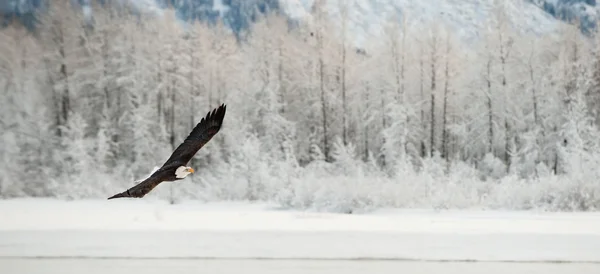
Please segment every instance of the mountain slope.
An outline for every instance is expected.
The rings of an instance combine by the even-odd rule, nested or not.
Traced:
[[[494,12],[494,0],[422,0],[418,1],[410,0],[348,0],[349,16],[350,25],[353,33],[358,36],[357,42],[361,43],[371,36],[376,36],[381,33],[382,27],[392,15],[401,18],[405,15],[409,25],[418,25],[440,23],[450,26],[455,30],[458,35],[464,39],[471,39],[479,36],[479,29]],[[525,33],[538,34],[555,31],[559,21],[532,3],[520,0],[505,0],[506,12],[512,25],[518,30]],[[310,17],[310,8],[314,4],[315,0],[282,0],[281,5],[287,15],[297,18]],[[337,0],[331,0],[326,2],[326,11],[335,18],[341,19],[340,8]]]
[[[406,16],[409,24],[428,24],[439,22],[452,27],[461,38],[471,39],[479,36],[478,30],[493,13],[494,0],[348,0],[343,2],[349,4],[349,17],[351,30],[357,37],[357,43],[363,43],[369,36],[381,34],[383,24],[392,16]],[[221,18],[236,33],[248,28],[260,15],[268,11],[281,11],[289,17],[295,19],[310,19],[310,12],[315,0],[115,0],[132,2],[139,10],[155,12],[167,6],[171,6],[175,8],[180,19],[185,21],[196,20],[215,22]],[[596,0],[505,0],[506,11],[513,26],[519,31],[534,34],[553,32],[561,20],[566,21],[580,20],[583,31],[589,31],[595,28],[600,12]],[[0,17],[4,25],[15,17],[31,28],[36,24],[35,11],[40,9],[48,0],[2,0],[0,4]],[[328,0],[325,5],[328,13],[335,18],[340,19],[340,8],[338,0]],[[90,1],[107,1],[105,0],[69,0],[86,5]]]
[[[595,29],[600,15],[600,8],[597,4],[597,0],[528,0],[556,18],[565,21],[573,21],[578,20],[583,31],[588,32]]]

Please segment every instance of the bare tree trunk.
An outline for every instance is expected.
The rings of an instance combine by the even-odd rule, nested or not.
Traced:
[[[346,91],[347,93],[346,86],[346,42],[347,20],[347,5],[342,6],[342,46],[341,53],[342,57],[341,76],[342,105],[342,134],[343,144],[346,145],[348,144],[347,139],[347,96]]]
[[[559,174],[558,173],[559,160],[558,147],[556,147],[555,150],[554,161],[553,168],[552,168],[555,175]],[[557,135],[558,134],[558,130],[557,126],[554,126],[554,131]]]
[[[509,111],[508,108],[508,98],[507,94],[508,92],[507,88],[506,65],[506,61],[509,56],[510,52],[510,48],[505,48],[504,41],[501,34],[500,41],[500,55],[502,74],[502,93],[504,97],[504,116],[505,138],[505,145],[504,158],[506,165],[507,173],[510,169],[511,163],[510,152],[511,154],[510,140],[512,135],[511,130],[510,122],[508,116]]]
[[[162,120],[162,116],[163,100],[163,96],[162,91],[158,91],[157,96],[157,113],[158,123],[161,124]]]
[[[398,104],[400,102],[401,86],[400,65],[398,59],[398,55],[399,55],[398,51],[397,38],[394,29],[394,35],[392,35],[393,39],[391,42],[391,52],[392,64],[395,82],[396,90],[396,92],[394,96],[395,100]]]
[[[506,133],[505,134],[505,145],[504,158],[506,165],[506,171],[508,172],[510,171],[511,161],[510,155],[511,153],[511,138],[512,134],[511,132],[512,130],[508,120],[505,116],[505,123],[504,125]]]
[[[447,111],[448,107],[449,87],[449,63],[450,49],[449,34],[447,38],[446,48],[445,69],[444,67],[445,72],[444,91],[443,106],[443,110],[442,117],[443,115],[442,134],[442,151],[441,156],[447,160],[447,162],[450,162],[449,156],[448,135],[447,129],[448,119],[448,115]]]
[[[162,124],[163,106],[163,102],[164,98],[163,97],[163,93],[162,89],[159,89],[157,93],[157,116],[158,124]],[[157,83],[159,83],[160,84],[163,80],[163,75],[161,63],[161,56],[159,52],[158,57],[157,68]]]
[[[346,67],[345,69],[346,63],[346,57],[345,46],[344,46],[342,57],[341,85],[342,93],[342,109],[343,107],[342,121],[343,135],[342,133],[343,139],[343,144],[346,145],[348,144],[347,139],[347,105],[346,84]]]
[[[68,121],[70,108],[70,99],[69,82],[67,69],[65,48],[64,47],[64,31],[61,24],[60,28],[59,45],[59,52],[61,59],[60,71],[63,81],[64,79],[64,84],[63,91],[61,99],[61,110],[62,120],[61,124],[66,125]]]
[[[406,24],[405,20],[402,24],[401,33],[399,35],[394,26],[392,30],[390,43],[391,49],[391,59],[395,83],[395,93],[394,98],[398,106],[405,107],[405,50],[406,34],[405,32]],[[397,136],[401,141],[399,149],[402,150],[402,155],[404,155],[408,149],[408,143],[403,136]],[[405,120],[404,131],[408,127],[410,120],[409,116],[407,114]],[[401,41],[401,46],[397,45],[399,40]],[[401,35],[401,39],[397,36]]]
[[[432,90],[431,97],[431,115],[430,134],[431,134],[430,139],[430,155],[428,156],[432,157],[434,155],[435,149],[435,137],[434,139],[435,133],[435,94],[432,92],[435,90]]]
[[[121,157],[122,151],[119,147],[119,146],[123,145],[119,142],[121,141],[121,137],[122,131],[119,125],[119,118],[123,112],[122,109],[121,99],[122,95],[122,88],[123,87],[119,88],[115,98],[115,115],[113,118],[113,127],[115,130],[112,135],[112,140],[116,147],[117,147],[113,152],[114,154],[114,158],[117,159]]]
[[[285,104],[284,106],[285,100],[285,86],[283,82],[283,51],[282,47],[283,47],[281,39],[279,41],[279,46],[278,50],[279,56],[278,71],[279,93],[279,102],[280,106],[279,113],[284,115],[285,111]]]
[[[212,99],[213,81],[213,69],[211,66],[209,74],[209,86],[207,94],[208,104],[210,106],[212,106]]]
[[[109,52],[108,54],[109,46],[108,31],[104,29],[103,34],[103,43],[101,47],[103,64],[103,76],[105,80],[108,78],[108,74],[109,67],[108,69]],[[110,93],[108,87],[109,86],[105,83],[103,88],[105,95],[105,107],[109,110],[111,106],[110,101]]]
[[[421,109],[420,114],[420,118],[423,135],[420,142],[421,152],[421,156],[423,159],[426,155],[425,131],[426,127],[425,126],[425,110],[423,104],[424,101],[425,103],[424,86],[424,62],[423,57],[424,53],[423,52],[421,48],[421,52],[420,56],[421,56],[419,64],[420,72],[420,92],[421,102],[420,107]]]
[[[400,75],[400,91],[401,95],[400,98],[403,104],[405,102],[404,98],[405,92],[405,66],[406,46],[405,48],[406,40],[406,22],[403,22],[402,27],[401,54]]]
[[[198,94],[197,95],[197,90],[195,84],[194,72],[195,68],[196,61],[193,55],[193,47],[190,47],[189,55],[191,64],[190,65],[191,68],[188,76],[190,84],[190,92],[192,96],[190,100],[190,129],[194,128],[196,124],[195,119],[195,102],[194,98],[197,98]]]
[[[171,99],[170,120],[169,127],[170,125],[170,131],[169,138],[171,146],[173,150],[176,148],[175,139],[175,114],[176,96],[175,81],[176,80],[172,79],[171,84],[170,90],[171,92]]]
[[[50,74],[51,70],[50,69],[49,61],[46,58],[44,61],[45,68],[46,70],[49,83],[52,88],[52,100],[54,111],[55,133],[57,137],[62,137],[62,132],[60,128],[61,123],[60,104],[60,95],[58,91],[56,89],[54,80]],[[4,89],[7,90],[7,88]]]
[[[385,91],[384,89],[380,89],[381,109],[382,129],[383,130],[385,130],[387,127],[386,118],[385,113],[386,115],[385,108]],[[381,155],[382,165],[384,168],[386,165],[386,159],[385,154],[382,153]]]
[[[532,58],[533,60],[535,46],[532,49],[528,64],[530,80],[531,81],[532,89],[531,87],[533,106],[534,126],[536,149],[536,153],[534,161],[536,168],[534,168],[536,176],[539,176],[537,166],[540,162],[540,140],[538,137],[538,129],[543,136],[546,134],[541,129],[539,121],[538,99],[535,86],[535,81],[533,63]]]
[[[323,146],[326,159],[329,159],[329,148],[327,130],[327,111],[326,106],[327,106],[325,93],[324,82],[324,66],[323,61],[321,58],[319,61],[320,89],[320,95],[321,103],[322,119],[323,141]]]
[[[435,148],[435,104],[436,82],[436,67],[437,59],[436,55],[437,51],[437,39],[434,35],[432,43],[431,62],[431,114],[430,135],[431,133],[430,140],[430,157],[434,156]]]
[[[493,154],[494,152],[494,147],[493,143],[494,137],[493,120],[492,97],[491,74],[491,66],[492,60],[490,55],[486,67],[486,79],[487,87],[488,95],[487,93],[488,122],[489,126],[488,133],[488,138],[489,150],[488,152]]]
[[[371,123],[365,123],[365,127],[363,131],[364,133],[364,140],[365,144],[364,153],[364,159],[366,162],[369,158],[369,137],[370,139],[369,132],[369,124]],[[368,85],[367,83],[365,94],[365,113],[368,112],[370,106],[369,99],[369,94],[370,90]]]
[[[195,47],[189,47],[190,66],[190,70],[188,78],[189,78],[190,86],[190,92],[192,96],[189,101],[190,105],[190,131],[194,128],[196,124],[195,117],[195,98],[199,97],[198,96],[198,93],[196,87],[194,73],[196,62],[196,61],[193,54],[193,48]],[[193,156],[190,161],[190,165],[193,166],[195,165],[195,161]],[[193,179],[195,177],[192,177],[192,181]]]
[[[319,29],[316,34],[317,35],[318,49],[318,63],[319,85],[321,106],[322,122],[322,134],[323,150],[325,157],[326,161],[329,161],[329,144],[327,128],[327,106],[325,84],[325,74],[323,50],[324,45],[323,44],[323,35],[322,30]],[[319,9],[318,17],[319,23],[319,28],[323,24],[321,11]]]
[[[531,92],[532,90],[533,106],[533,111],[535,127],[539,125],[539,115],[538,104],[538,100],[535,87],[534,72],[534,70],[532,65],[530,62],[529,67],[529,71],[532,87]]]
[[[216,81],[217,89],[217,103],[222,102],[223,94],[222,90],[223,88],[222,74],[221,70],[217,70],[217,83]]]

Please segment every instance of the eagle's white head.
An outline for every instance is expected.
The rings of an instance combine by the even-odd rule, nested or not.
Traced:
[[[176,178],[181,179],[185,178],[188,175],[192,173],[194,173],[194,169],[190,167],[182,166],[181,166],[177,168],[175,172]]]

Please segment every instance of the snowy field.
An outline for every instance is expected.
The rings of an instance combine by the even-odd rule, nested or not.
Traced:
[[[600,273],[600,213],[568,213],[485,211],[382,210],[367,214],[353,215],[284,210],[273,205],[231,202],[205,204],[190,202],[174,205],[154,200],[116,200],[60,201],[48,199],[0,200],[0,273],[130,273],[137,270],[146,273],[189,273],[199,269],[213,273],[396,273],[400,270],[410,273],[548,273]]]

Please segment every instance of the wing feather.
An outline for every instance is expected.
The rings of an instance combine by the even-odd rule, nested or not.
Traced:
[[[148,178],[136,185],[121,193],[112,196],[107,199],[128,197],[135,198],[141,198],[147,194],[159,184],[164,181],[163,176],[157,175],[152,176]]]
[[[226,106],[223,104],[207,114],[195,127],[187,137],[182,144],[179,145],[161,168],[157,170],[149,177],[133,187],[124,192],[114,195],[108,199],[127,197],[133,197],[140,198],[147,194],[159,184],[167,179],[170,176],[165,171],[171,167],[187,164],[199,149],[209,142],[212,138],[221,128],[226,110]]]
[[[205,117],[200,121],[182,143],[178,146],[162,167],[170,167],[176,165],[186,165],[192,158],[205,144],[209,142],[212,138],[221,128],[226,111],[226,106],[223,104],[211,112],[209,111]]]

